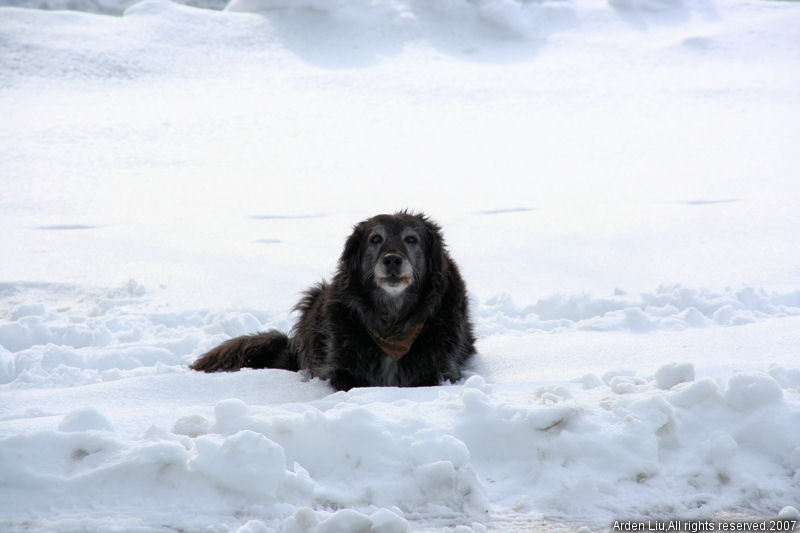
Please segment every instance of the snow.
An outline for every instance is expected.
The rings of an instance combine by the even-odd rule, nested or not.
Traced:
[[[800,3],[759,0],[474,0],[253,0],[168,2],[164,0],[0,0],[0,328],[0,531],[233,531],[241,532],[590,531],[610,529],[615,520],[799,518],[800,496],[800,257],[797,245],[800,152]],[[231,336],[293,325],[292,307],[302,289],[331,273],[352,224],[370,215],[408,207],[425,211],[441,224],[470,291],[479,351],[463,381],[422,389],[368,388],[334,393],[326,382],[275,369],[201,376],[186,369],[197,356]]]
[[[674,363],[670,363],[659,368],[654,375],[657,387],[661,389],[670,389],[679,383],[694,381],[694,368],[692,364],[686,363],[680,364]]]

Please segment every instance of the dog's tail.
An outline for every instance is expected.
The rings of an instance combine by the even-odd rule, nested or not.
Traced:
[[[296,371],[299,369],[297,356],[287,335],[276,330],[237,337],[227,341],[201,356],[189,367],[194,370],[207,372],[230,371],[237,371],[244,367],[251,368],[276,368]]]

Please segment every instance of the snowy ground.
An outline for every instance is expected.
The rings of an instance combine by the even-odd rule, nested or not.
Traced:
[[[539,0],[235,0],[229,5],[194,1],[195,8],[159,0],[5,0],[0,7],[0,476],[0,531],[26,531],[543,531],[611,528],[614,520],[800,518],[800,209],[800,3],[758,0]],[[464,382],[426,389],[363,389],[334,394],[326,383],[279,370],[201,376],[185,369],[196,356],[230,336],[293,323],[288,310],[307,285],[331,273],[351,225],[367,216],[406,207],[423,210],[440,222],[472,296],[480,352]]]

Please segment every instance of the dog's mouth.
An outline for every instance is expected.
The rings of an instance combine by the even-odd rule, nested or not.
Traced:
[[[378,284],[382,287],[387,287],[396,288],[405,287],[410,284],[412,278],[404,276],[400,276],[396,274],[392,274],[378,279]]]
[[[396,274],[390,274],[383,277],[377,278],[377,283],[380,288],[391,297],[398,297],[404,292],[411,283],[411,276],[404,276]]]

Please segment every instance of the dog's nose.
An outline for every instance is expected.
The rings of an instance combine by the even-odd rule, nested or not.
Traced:
[[[400,267],[404,260],[402,256],[398,254],[394,253],[388,253],[383,256],[382,261],[384,266],[389,268],[394,267]]]

